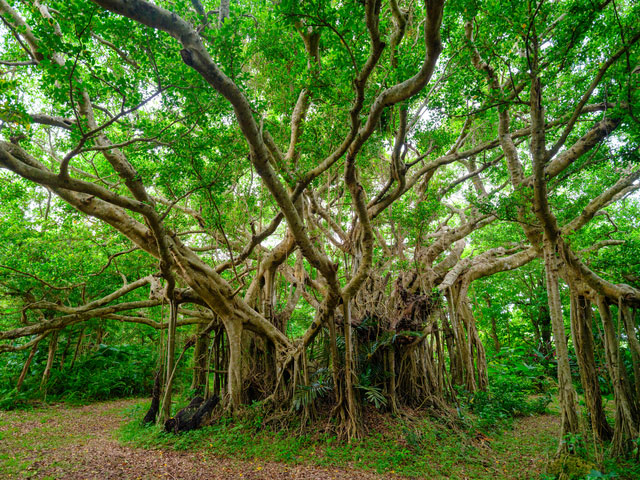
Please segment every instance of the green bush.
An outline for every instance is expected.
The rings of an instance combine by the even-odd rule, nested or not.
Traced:
[[[530,398],[533,387],[530,380],[514,375],[507,375],[491,378],[489,390],[476,392],[470,399],[471,410],[478,416],[478,428],[489,430],[508,426],[511,420],[516,417],[544,413],[551,400],[549,395]]]
[[[547,467],[548,477],[559,480],[576,480],[602,478],[613,478],[608,475],[604,475],[595,469],[595,465],[585,460],[579,456],[573,455],[564,455],[553,460]]]
[[[519,377],[523,382],[527,382],[527,387],[532,394],[537,393],[544,393],[548,391],[556,374],[557,367],[552,353],[545,354],[537,349],[523,346],[509,348],[502,348],[500,352],[491,358],[488,363],[489,375],[492,379],[499,376],[510,375]]]
[[[46,400],[60,400],[82,402],[124,397],[151,393],[156,365],[156,354],[152,349],[138,346],[125,345],[119,346],[100,345],[98,349],[78,359],[72,370],[66,365],[63,369],[56,368],[56,361],[46,386]],[[29,402],[43,397],[43,391],[40,387],[40,382],[46,361],[46,353],[36,355],[21,392],[16,392],[15,385],[22,367],[21,358],[11,356],[8,361],[0,370],[0,409],[9,409],[27,406]]]
[[[62,399],[77,399],[82,401],[101,400],[144,394],[148,394],[152,388],[155,365],[155,355],[152,351],[135,346],[112,346],[100,345],[98,350],[80,360],[72,370],[53,371],[47,386],[49,394]]]
[[[549,392],[552,381],[549,375],[550,368],[549,359],[537,350],[529,347],[520,346],[512,348],[503,348],[497,353],[488,359],[488,366],[489,386],[487,390],[471,393],[459,388],[458,395],[462,407],[471,410],[477,417],[476,427],[485,430],[494,430],[510,426],[512,418],[545,413],[547,405],[552,401]]]

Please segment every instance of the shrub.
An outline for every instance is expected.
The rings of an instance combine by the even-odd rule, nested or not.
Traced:
[[[552,478],[560,480],[577,480],[587,478],[608,478],[603,476],[598,477],[593,475],[599,473],[593,464],[576,455],[565,455],[557,458],[550,463],[547,468],[547,472]]]
[[[115,346],[100,345],[98,350],[83,358],[77,363],[73,370],[66,369],[53,371],[47,387],[48,392],[52,395],[64,399],[77,399],[83,401],[109,399],[149,393],[152,388],[155,365],[155,354],[150,350],[131,345]]]
[[[152,388],[157,354],[150,348],[129,345],[115,346],[100,345],[98,349],[78,359],[73,369],[66,366],[62,369],[55,368],[56,362],[46,386],[47,400],[62,400],[78,402],[84,402],[137,395],[148,394]],[[38,353],[34,359],[29,373],[21,391],[16,391],[15,384],[22,367],[21,358],[17,355],[8,356],[9,360],[0,370],[0,406],[3,410],[27,406],[31,401],[41,398],[43,393],[39,386],[46,361],[46,353]]]
[[[533,390],[530,381],[514,375],[505,375],[492,378],[488,390],[475,393],[470,400],[471,409],[478,417],[478,427],[489,430],[506,426],[515,417],[544,413],[551,400],[549,395],[528,399]]]

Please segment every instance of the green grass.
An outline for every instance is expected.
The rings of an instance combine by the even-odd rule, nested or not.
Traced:
[[[554,451],[557,440],[553,434],[542,433],[536,437],[525,441],[517,436],[514,429],[495,434],[489,441],[472,427],[452,429],[436,418],[420,417],[411,420],[383,417],[377,431],[370,431],[365,439],[346,444],[338,441],[335,436],[324,432],[300,433],[299,429],[284,431],[261,426],[262,417],[258,408],[251,409],[241,420],[224,417],[214,424],[193,432],[176,435],[163,433],[157,426],[142,426],[140,421],[148,404],[142,403],[131,408],[128,414],[130,419],[118,432],[119,441],[129,445],[146,448],[167,448],[179,450],[196,450],[247,461],[256,459],[294,464],[310,464],[327,467],[343,467],[422,478],[538,478],[546,460],[544,453]],[[533,467],[524,473],[522,457],[526,457]]]
[[[232,458],[241,462],[279,462],[290,465],[301,464],[352,469],[378,472],[385,476],[395,475],[418,478],[524,479],[540,480],[552,478],[544,475],[547,462],[554,454],[557,446],[558,416],[554,413],[513,419],[511,428],[500,430],[480,430],[481,421],[469,413],[454,429],[440,418],[415,414],[410,418],[396,418],[372,413],[367,437],[348,445],[340,442],[332,435],[323,431],[324,422],[315,423],[313,430],[303,431],[293,426],[286,431],[263,425],[264,414],[258,403],[235,419],[223,417],[214,424],[193,432],[179,435],[167,434],[155,426],[145,427],[139,423],[150,403],[136,400],[132,407],[129,401],[111,404],[96,404],[94,408],[70,408],[63,405],[26,411],[0,412],[0,470],[5,478],[21,479],[37,473],[39,467],[36,461],[49,456],[58,449],[65,452],[83,447],[93,436],[85,429],[72,427],[88,423],[103,426],[110,439],[114,433],[120,442],[130,446],[151,449],[204,452],[204,457],[215,456]],[[630,460],[616,463],[605,461],[601,471],[617,475],[604,478],[633,479],[640,478],[640,465]],[[58,471],[72,472],[80,467],[61,454],[57,460]],[[110,419],[111,426],[95,419],[96,411],[100,411],[100,419]],[[117,430],[113,430],[122,416],[128,419]]]
[[[67,446],[82,445],[92,434],[86,432],[82,429],[69,429],[68,420],[63,417],[70,414],[68,409],[44,407],[10,412],[0,412],[0,468],[1,478],[30,478],[37,472],[39,460],[46,457],[53,451]],[[75,467],[68,462],[56,461],[66,471],[72,471]],[[72,415],[92,415],[91,411],[82,411],[75,409]],[[113,411],[121,414],[121,408]],[[37,478],[48,478],[39,476]]]

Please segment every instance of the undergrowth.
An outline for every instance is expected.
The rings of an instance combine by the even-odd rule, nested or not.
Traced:
[[[510,437],[499,435],[493,438],[479,435],[474,423],[462,422],[452,429],[451,421],[419,414],[409,417],[396,418],[376,412],[365,438],[347,444],[338,440],[335,435],[318,429],[310,430],[301,429],[299,425],[290,425],[287,430],[265,424],[261,403],[256,403],[237,418],[223,416],[210,425],[197,430],[176,435],[163,432],[158,426],[143,426],[140,421],[149,403],[141,403],[128,410],[129,421],[120,428],[118,435],[120,442],[138,447],[204,451],[241,460],[282,462],[290,464],[311,464],[327,467],[345,467],[420,478],[465,478],[503,478],[504,471],[519,468],[517,459],[511,458],[494,461],[489,442],[504,450],[509,450]],[[553,436],[545,437],[537,445],[533,442],[529,447],[529,455],[539,455],[539,451],[554,448]]]
[[[475,426],[481,430],[490,432],[510,427],[514,418],[532,415],[539,415],[547,412],[547,407],[551,401],[551,396],[550,392],[552,383],[548,375],[548,367],[524,349],[504,349],[488,361],[489,386],[486,391],[469,392],[459,386],[458,395],[462,416],[467,410],[476,415]]]
[[[25,408],[35,401],[65,401],[73,403],[81,403],[140,395],[148,395],[152,388],[153,377],[156,361],[156,355],[153,349],[130,345],[116,346],[100,345],[98,349],[80,357],[71,370],[68,361],[61,369],[56,361],[46,386],[41,385],[41,378],[46,362],[46,352],[36,355],[21,390],[17,391],[15,387],[23,362],[22,358],[13,353],[6,356],[7,362],[0,366],[0,409]]]

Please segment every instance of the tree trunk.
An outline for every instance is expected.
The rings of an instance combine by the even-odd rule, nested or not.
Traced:
[[[218,21],[220,26],[224,23],[225,19],[229,17],[230,11],[230,0],[221,0],[219,10]]]
[[[166,359],[165,380],[164,393],[162,403],[162,414],[160,417],[160,423],[164,424],[171,416],[172,389],[173,383],[173,373],[175,361],[175,352],[177,317],[178,304],[174,299],[170,299],[170,311],[167,338]]]
[[[214,337],[213,357],[214,383],[213,390],[213,394],[220,397],[221,389],[221,378],[220,367],[223,363],[222,354],[223,354],[222,349],[224,348],[223,341],[223,332],[221,328],[216,330]]]
[[[466,294],[460,303],[460,311],[463,312],[468,334],[468,340],[472,352],[475,351],[475,365],[477,376],[477,387],[481,390],[485,390],[488,385],[488,378],[487,363],[485,349],[483,345],[478,332],[474,315],[468,298]],[[471,360],[473,365],[473,354]]]
[[[355,392],[355,383],[357,380],[356,368],[354,354],[354,343],[352,335],[351,318],[351,299],[344,299],[343,307],[344,323],[343,321],[345,344],[345,387],[347,423],[347,436],[349,440],[360,437],[359,416],[358,405]]]
[[[236,321],[223,321],[227,335],[229,346],[229,353],[227,379],[227,388],[228,404],[232,411],[236,411],[240,406],[242,402],[242,337],[243,327],[241,323]]]
[[[493,342],[494,351],[497,353],[500,351],[501,347],[498,335],[497,334],[497,326],[495,316],[490,311],[491,331],[491,335]],[[491,299],[488,295],[485,297],[488,308],[491,310]]]
[[[388,349],[386,357],[388,365],[389,378],[388,389],[388,393],[390,400],[390,409],[393,414],[397,414],[398,410],[397,390],[396,379],[396,372],[395,345],[391,344]]]
[[[556,349],[558,384],[558,394],[561,412],[561,427],[560,438],[563,439],[567,433],[577,433],[579,429],[577,410],[577,396],[572,383],[567,342],[563,318],[558,279],[557,262],[552,246],[549,241],[545,238],[544,258],[549,308]],[[561,440],[560,449],[566,448],[566,444]]]
[[[540,307],[540,312],[538,318],[538,323],[540,330],[541,348],[541,352],[547,355],[551,352],[551,338],[552,330],[551,319],[547,304]]]
[[[612,455],[622,455],[630,448],[631,442],[639,436],[637,412],[630,392],[624,385],[624,367],[621,361],[618,339],[617,339],[609,306],[606,301],[605,297],[598,296],[598,306],[604,332],[605,346],[605,354],[607,358],[607,364],[614,389],[614,396],[616,407],[615,425],[612,443]]]
[[[37,350],[39,342],[36,342],[32,347],[29,355],[24,365],[17,383],[16,386],[16,391],[20,391],[21,388],[34,356]]]
[[[103,340],[104,332],[103,328],[102,327],[98,327],[97,331],[96,340],[96,350],[99,350]]]
[[[442,312],[441,317],[443,324],[443,330],[450,361],[450,377],[453,385],[461,385],[463,382],[463,370],[461,356],[458,351],[455,339],[456,336],[450,324],[449,319],[451,315],[451,306],[449,309],[449,315],[443,312]]]
[[[200,323],[196,337],[196,341],[193,356],[193,375],[191,389],[194,390],[199,394],[203,394],[206,383],[208,373],[207,368],[210,338],[209,333],[201,333],[206,329],[206,325]]]
[[[634,375],[634,387],[636,397],[640,402],[640,343],[637,337],[635,325],[633,320],[633,316],[628,306],[623,303],[620,307],[625,330],[627,336],[629,348],[631,352]]]
[[[582,386],[584,390],[585,402],[587,406],[593,430],[600,441],[608,441],[613,437],[613,431],[607,421],[603,407],[600,389],[596,371],[592,325],[591,305],[585,297],[572,291],[571,296],[571,323],[575,349],[579,367]]]
[[[463,308],[458,296],[458,291],[454,292],[454,288],[451,287],[447,296],[447,300],[449,304],[449,310],[455,342],[455,347],[460,357],[460,361],[463,368],[463,376],[466,389],[470,392],[475,392],[477,389],[477,384],[475,378],[475,369],[473,363],[473,356],[471,344],[471,338],[465,334],[465,322]]]
[[[56,330],[53,334],[50,340],[49,344],[47,361],[45,369],[42,376],[41,389],[46,393],[47,383],[49,379],[55,355],[57,347],[59,333],[60,332]]]
[[[70,365],[70,369],[73,369],[74,366],[78,356],[82,343],[84,336],[84,327],[80,332],[74,352],[74,356],[73,357]]]
[[[67,339],[67,341],[61,355],[60,362],[60,368],[61,372],[64,368],[64,365],[66,358],[68,352],[70,347],[71,341],[71,337],[72,337],[70,332],[68,332]]]

